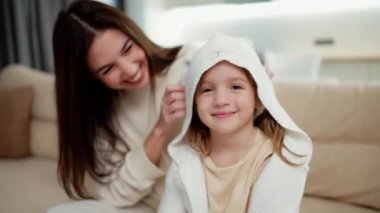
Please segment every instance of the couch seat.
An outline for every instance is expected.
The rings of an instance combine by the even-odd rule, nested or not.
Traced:
[[[355,205],[352,205],[348,203],[340,202],[335,201],[337,200],[332,200],[315,197],[309,196],[304,196],[301,207],[301,213],[355,213],[379,213],[379,211]]]
[[[24,212],[26,208],[30,212],[45,212],[47,208],[52,206],[69,200],[62,189],[58,185],[56,171],[57,165],[56,160],[46,158],[30,157],[29,158],[19,159],[2,159],[0,162],[0,167],[2,171],[0,173],[0,185],[1,191],[0,196],[0,200],[2,200],[2,205],[0,205],[0,212]]]

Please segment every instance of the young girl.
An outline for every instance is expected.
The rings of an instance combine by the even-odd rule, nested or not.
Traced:
[[[299,211],[312,150],[311,140],[292,120],[277,101],[272,84],[260,63],[257,55],[248,41],[220,35],[212,38],[197,52],[190,65],[189,71],[184,76],[183,80],[186,90],[186,115],[182,131],[169,146],[169,153],[173,159],[166,178],[165,192],[159,207],[159,212],[166,213],[177,212],[246,212],[293,213]]]

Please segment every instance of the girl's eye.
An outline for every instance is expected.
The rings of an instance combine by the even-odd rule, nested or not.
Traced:
[[[208,93],[212,91],[212,89],[210,88],[203,88],[203,90],[202,88],[200,92],[203,93]]]
[[[244,89],[243,88],[243,87],[239,85],[232,85],[231,89],[232,88],[234,90]]]

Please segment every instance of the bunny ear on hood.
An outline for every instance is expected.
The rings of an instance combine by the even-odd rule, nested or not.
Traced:
[[[255,81],[257,85],[257,90],[258,96],[262,104],[279,124],[285,128],[284,144],[287,148],[282,151],[285,157],[292,162],[297,163],[306,163],[311,159],[312,145],[311,140],[305,132],[299,128],[289,116],[279,103],[276,97],[273,85],[262,65],[258,56],[254,50],[253,44],[250,40],[239,38],[235,38],[224,35],[216,35],[209,40],[194,54],[187,72],[183,75],[182,82],[185,87],[186,99],[186,114],[180,134],[171,142],[168,148],[169,153],[175,162],[178,162],[176,153],[187,141],[185,137],[190,124],[193,113],[193,103],[195,91],[200,80],[203,74],[219,62],[223,61],[227,61],[232,64],[246,69]],[[304,157],[298,157],[290,153],[289,150],[294,153]]]

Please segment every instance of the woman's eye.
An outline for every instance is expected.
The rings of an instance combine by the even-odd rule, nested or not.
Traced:
[[[133,46],[133,42],[129,42],[125,47],[123,51],[123,54],[125,54],[129,52],[131,51],[129,50],[131,50]]]
[[[111,72],[111,71],[113,67],[113,65],[112,65],[110,66],[109,66],[100,72],[100,75],[105,75]]]

